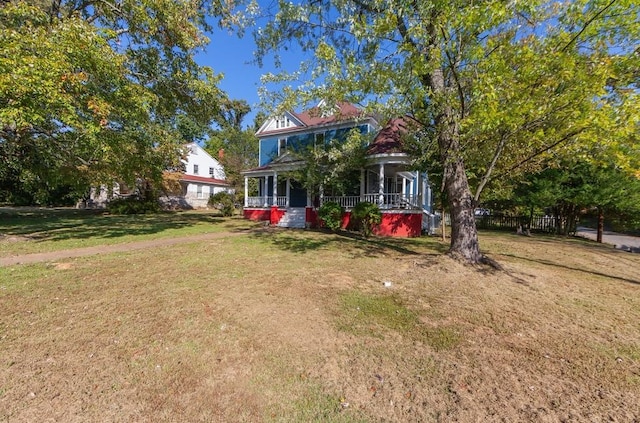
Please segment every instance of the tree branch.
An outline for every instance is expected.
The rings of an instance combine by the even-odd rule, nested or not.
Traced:
[[[555,142],[536,151],[532,154],[507,170],[506,173],[508,173],[514,170],[527,163],[539,155],[552,149],[564,142],[586,130],[586,127],[570,132]]]
[[[488,167],[479,184],[474,197],[474,201],[477,205],[480,195],[482,191],[490,179],[491,175],[502,152],[506,143],[507,135],[503,134],[499,142],[490,164]]]
[[[463,90],[456,67],[457,67],[457,61],[452,58],[449,49],[444,48],[445,54],[449,63],[449,68],[451,71],[455,82],[458,95],[460,102],[460,117],[464,118],[466,111],[465,112],[466,107]],[[442,35],[444,40],[448,42],[447,37],[444,31],[444,28],[441,28]],[[461,47],[462,41],[459,41],[460,49]]]
[[[564,53],[584,32],[588,27],[592,23],[616,2],[616,0],[611,0],[606,6],[599,11],[592,17],[589,19],[587,21],[578,33],[574,35],[570,41],[559,51]]]

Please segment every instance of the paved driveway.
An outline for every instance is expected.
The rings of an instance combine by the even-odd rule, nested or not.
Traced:
[[[625,235],[609,231],[603,231],[603,243],[614,245],[618,249],[640,253],[640,237]],[[583,227],[577,227],[576,236],[577,236],[593,240],[596,240],[597,236],[597,231],[594,229]]]

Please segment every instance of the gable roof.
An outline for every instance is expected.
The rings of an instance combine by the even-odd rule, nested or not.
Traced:
[[[220,161],[214,157],[206,150],[197,143],[195,141],[190,143],[184,144],[185,156],[194,155],[198,156],[202,155],[215,162],[221,166]]]
[[[308,110],[299,113],[293,112],[285,112],[284,115],[289,117],[294,125],[283,128],[273,129],[268,129],[277,118],[273,117],[266,121],[256,133],[258,136],[267,134],[286,133],[297,131],[312,127],[336,124],[345,121],[352,121],[361,118],[373,118],[364,114],[362,110],[350,103],[346,102],[342,102],[335,105],[330,114],[326,112],[325,104],[322,100],[318,105]]]

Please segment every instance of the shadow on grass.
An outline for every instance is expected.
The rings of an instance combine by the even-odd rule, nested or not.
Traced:
[[[578,246],[591,249],[596,249],[600,250],[613,248],[613,245],[600,243],[582,237],[570,235],[570,236],[550,234],[546,233],[534,233],[530,236],[522,235],[513,232],[486,230],[478,230],[479,235],[492,236],[508,239],[512,241],[525,242],[535,242],[545,244],[552,244],[557,245],[559,244],[571,246]]]
[[[356,258],[363,257],[377,257],[392,253],[403,255],[419,255],[424,254],[426,249],[435,250],[441,253],[446,252],[447,247],[435,242],[426,242],[418,238],[386,238],[373,236],[369,238],[365,238],[358,234],[346,231],[332,232],[321,230],[308,230],[304,232],[296,230],[275,228],[270,227],[253,231],[251,236],[271,243],[277,248],[299,254],[304,254],[322,249],[338,249]]]
[[[32,210],[21,212],[0,212],[0,233],[7,235],[19,236],[31,239],[35,241],[57,241],[70,239],[109,238],[154,234],[173,229],[179,229],[204,223],[219,224],[226,220],[207,214],[166,212],[154,214],[134,215],[106,215],[101,211],[64,209],[66,210],[47,209],[43,210]]]
[[[640,285],[640,280],[633,279],[609,274],[567,265],[547,260],[541,259],[535,259],[521,256],[513,254],[503,253],[502,252],[501,256],[509,257],[525,261],[527,261],[555,267],[570,270],[598,276],[604,277],[629,283],[634,284]]]

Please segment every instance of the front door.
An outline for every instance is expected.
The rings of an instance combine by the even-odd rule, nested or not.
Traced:
[[[307,203],[307,191],[303,188],[299,182],[291,180],[290,191],[289,207],[306,207]]]

